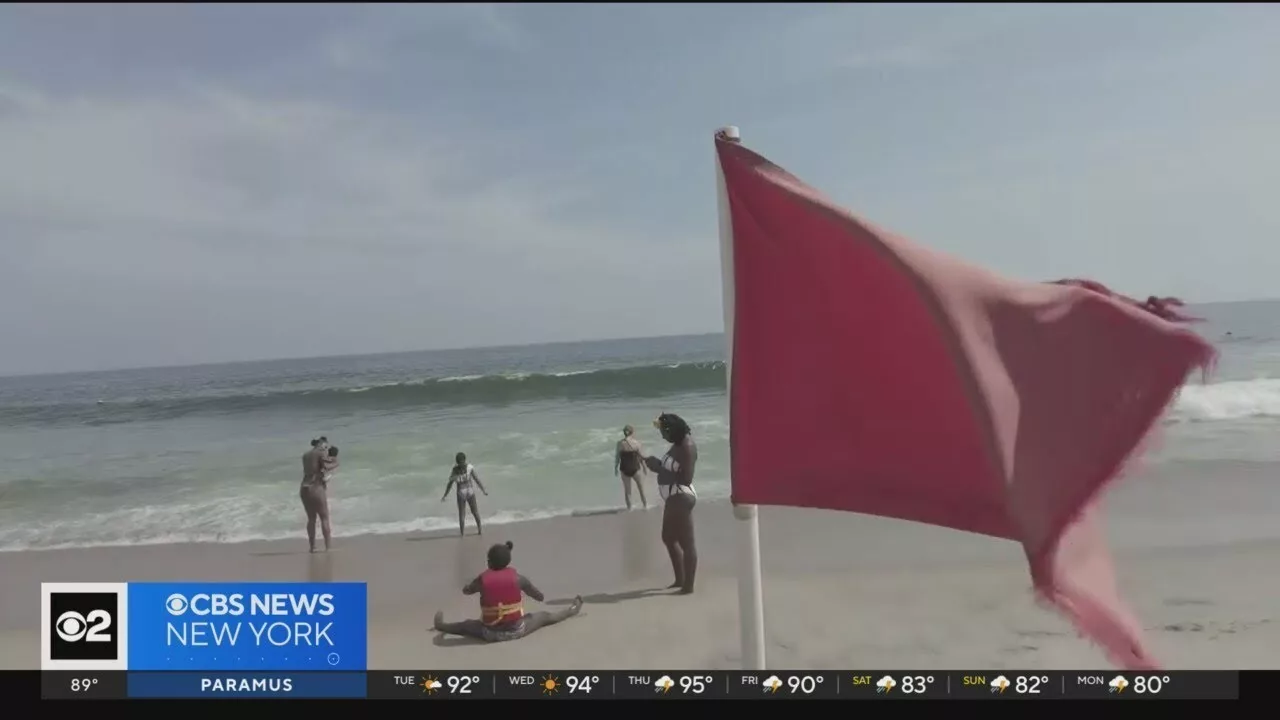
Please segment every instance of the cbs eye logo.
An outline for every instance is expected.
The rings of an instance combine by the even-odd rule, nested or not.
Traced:
[[[50,654],[52,660],[116,660],[118,655],[118,642],[115,621],[118,610],[118,596],[113,593],[55,593],[50,596]]]

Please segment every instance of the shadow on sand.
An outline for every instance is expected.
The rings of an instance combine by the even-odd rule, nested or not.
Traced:
[[[249,555],[256,557],[278,557],[302,555],[308,555],[313,554],[308,551],[298,550],[286,550],[284,551],[269,551],[253,552]]]
[[[648,588],[616,593],[603,593],[581,596],[585,606],[592,604],[609,604],[623,602],[663,594],[672,594],[673,590],[666,588]],[[574,601],[574,597],[547,599],[544,604],[555,606],[564,606],[571,605]]]
[[[318,583],[322,582],[326,583],[334,581],[333,557],[331,553],[319,553],[311,555],[309,560],[307,577],[309,582]]]
[[[428,632],[436,632],[436,636],[432,640],[432,644],[438,647],[453,647],[473,645],[483,645],[490,644],[478,639],[464,636],[455,636],[449,635],[435,631],[434,628],[429,628]]]
[[[407,542],[423,542],[450,539],[460,539],[463,537],[455,533],[441,533],[418,536],[411,536],[403,539]]]

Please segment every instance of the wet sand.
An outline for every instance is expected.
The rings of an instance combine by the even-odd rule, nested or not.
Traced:
[[[39,668],[39,582],[137,580],[365,581],[369,583],[371,669],[608,669],[739,668],[733,514],[726,503],[705,502],[695,510],[701,561],[697,591],[693,596],[669,595],[670,569],[658,536],[661,510],[569,517],[490,527],[485,536],[425,535],[339,537],[331,554],[308,555],[304,539],[263,543],[153,546],[0,553],[0,669]],[[769,667],[795,669],[875,667],[910,669],[1076,669],[1107,666],[1100,652],[1075,634],[1056,614],[1033,603],[1024,556],[1016,544],[909,523],[825,511],[761,508],[761,536]],[[1153,543],[1149,533],[1114,542],[1122,587],[1148,631],[1149,642],[1168,669],[1280,668],[1280,661],[1280,539],[1223,536],[1210,543],[1188,523],[1188,543],[1172,543],[1179,529],[1171,525],[1167,538]],[[546,593],[548,607],[563,607],[575,593],[585,597],[581,615],[516,642],[485,645],[428,631],[434,611],[441,608],[451,621],[476,615],[476,599],[461,595],[460,587],[482,569],[486,547],[505,540],[515,541],[514,565]],[[1141,527],[1140,518],[1121,527]]]

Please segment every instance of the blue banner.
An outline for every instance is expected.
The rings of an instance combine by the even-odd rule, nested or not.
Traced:
[[[367,662],[367,586],[362,583],[128,583],[128,668],[132,671],[365,671]]]
[[[128,698],[366,698],[367,682],[365,673],[232,673],[204,672],[130,673],[127,678]]]

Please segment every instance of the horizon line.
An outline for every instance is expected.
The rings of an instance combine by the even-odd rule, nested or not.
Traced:
[[[678,338],[692,338],[723,334],[723,330],[665,335],[596,338],[575,340],[557,340],[529,343],[480,345],[335,354],[331,355],[271,357],[175,364],[171,365],[149,365],[60,371],[56,372],[36,372],[0,373],[0,379],[50,377],[125,372],[145,370],[168,370],[262,363],[360,358],[428,353],[437,353],[513,349],[548,346],[595,343],[639,341]]]
[[[268,357],[161,365],[147,365],[71,370],[52,372],[20,372],[12,373],[0,372],[0,379],[17,378],[50,377],[136,371],[141,370],[166,370],[260,363],[336,359],[349,359],[379,356],[403,355],[434,352],[457,352],[479,350],[493,350],[576,344],[652,340],[656,339],[705,337],[725,333],[722,328],[711,331],[665,335],[625,337],[611,337],[571,340],[562,340],[509,344],[484,344],[480,345],[350,353],[332,355]],[[1194,307],[1255,303],[1280,302],[1280,297],[1240,300],[1189,302],[1187,306]]]

